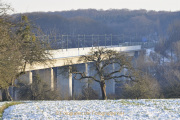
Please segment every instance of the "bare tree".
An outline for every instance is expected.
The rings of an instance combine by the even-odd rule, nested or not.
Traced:
[[[145,51],[141,51],[139,57],[135,60],[136,66],[136,71],[138,70],[140,74],[138,76],[138,82],[131,82],[127,83],[122,87],[124,87],[123,98],[140,99],[158,98],[160,97],[160,87],[157,80],[154,76],[156,74],[156,70],[155,72],[154,68],[157,64],[155,62],[154,63],[150,57],[146,56]]]
[[[21,66],[20,52],[19,51],[17,46],[18,44],[17,40],[14,38],[16,38],[14,33],[13,33],[11,28],[13,27],[12,23],[8,21],[8,17],[6,15],[6,11],[10,9],[8,5],[4,4],[0,1],[0,88],[5,94],[5,100],[12,100],[11,96],[10,95],[8,90],[11,85],[14,85],[14,81],[16,76],[17,73],[18,75],[19,66]]]
[[[180,39],[180,21],[176,21],[174,22],[173,23],[169,25],[168,30],[168,38],[160,40],[158,44],[156,45],[155,50],[156,52],[161,54],[163,58],[164,57],[165,57],[169,59],[170,58],[172,63],[172,61],[173,61],[176,56],[178,58],[179,56],[177,52],[179,43],[178,43]],[[175,56],[172,55],[175,54]]]
[[[9,22],[13,20],[12,19],[6,15],[7,10],[10,10],[9,6],[4,4],[0,1],[0,88],[5,94],[5,100],[13,100],[10,95],[9,92],[9,87],[11,86],[15,86],[15,80],[21,75],[25,73],[25,68],[27,63],[32,64],[35,62],[45,62],[48,58],[48,53],[46,52],[46,48],[42,44],[43,41],[39,39],[35,36],[36,34],[32,28],[31,25],[26,16],[22,16],[22,21],[18,23],[15,23]]]
[[[38,34],[39,30],[31,25],[30,20],[29,22],[28,17],[23,15],[21,19],[21,22],[17,25],[16,30],[16,35],[18,40],[19,46],[19,51],[21,55],[22,63],[23,65],[21,66],[22,70],[22,73],[26,72],[25,71],[26,64],[33,64],[35,62],[46,62],[46,60],[50,58],[48,58],[49,54],[46,50],[48,45],[43,41],[44,39],[37,37],[36,34],[40,35]]]
[[[93,68],[95,69],[96,73],[96,75],[92,76],[93,75],[89,76],[84,72],[74,71],[73,72],[75,75],[75,79],[81,80],[87,78],[88,78],[96,82],[98,82],[101,88],[102,95],[102,99],[107,99],[106,92],[106,85],[105,81],[113,80],[117,81],[115,82],[122,80],[119,78],[124,78],[129,79],[135,81],[136,77],[133,76],[135,72],[134,71],[132,66],[131,65],[131,58],[129,57],[125,54],[117,52],[117,51],[105,49],[106,48],[95,48],[97,49],[92,49],[92,51],[88,54],[90,55],[85,55],[81,57],[80,57],[79,61],[89,62],[93,62]],[[113,65],[114,63],[115,67],[114,70],[109,70],[109,67]],[[123,74],[123,70],[127,69],[125,70],[127,70],[126,74]]]
[[[0,17],[5,17],[3,16],[7,15],[8,12],[13,10],[10,5],[7,4],[2,2],[2,0],[0,0]]]
[[[174,23],[170,24],[168,31],[168,38],[163,41],[163,44],[161,41],[157,47],[158,48],[156,52],[160,53],[162,56],[162,57],[166,57],[166,63],[162,64],[161,63],[157,64],[155,68],[156,72],[156,77],[160,85],[162,93],[165,98],[178,98],[180,95],[179,89],[180,83],[180,75],[179,77],[180,71],[180,55],[179,57],[180,51],[180,21],[175,21]],[[163,53],[165,53],[165,54],[161,54]],[[158,47],[161,46],[163,47]]]

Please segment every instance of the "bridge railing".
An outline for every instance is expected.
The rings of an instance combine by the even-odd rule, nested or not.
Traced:
[[[50,44],[53,49],[60,49],[77,48],[93,47],[104,46],[115,46],[113,45],[124,46],[141,45],[143,46],[141,47],[148,47],[150,45],[152,46],[156,43],[154,43],[149,40],[145,41],[147,42],[142,42],[141,38],[129,36],[119,35],[111,35],[113,34],[108,35],[104,34],[106,35],[51,35],[43,36],[43,39],[46,39],[49,44]]]

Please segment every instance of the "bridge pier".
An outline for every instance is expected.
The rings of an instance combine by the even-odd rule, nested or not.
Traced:
[[[50,81],[51,87],[51,91],[54,91],[54,72],[53,68],[50,68],[50,79],[51,83]]]
[[[68,82],[69,86],[68,84],[69,93],[69,97],[73,98],[72,97],[72,91],[73,93],[72,88],[72,66],[69,66],[68,73],[69,78]]]
[[[115,94],[115,80],[113,78],[112,83],[112,94]],[[115,63],[113,63],[112,66],[113,70],[112,68],[112,72],[116,71],[115,70]]]
[[[134,58],[137,58],[139,55],[139,51],[135,51],[134,54]]]
[[[86,76],[89,76],[89,68],[87,67],[89,67],[88,63],[85,63],[85,70]],[[89,83],[88,78],[86,78],[85,81],[86,82],[85,87],[88,88],[89,86],[89,85],[88,81]]]
[[[30,71],[28,72],[29,78],[29,82],[28,80],[29,83],[27,84],[31,85],[33,81],[33,78],[32,71]]]
[[[57,70],[57,81],[56,86],[58,91],[60,95],[63,99],[67,99],[72,98],[73,93],[73,89],[72,86],[73,88],[72,81],[72,74],[71,69],[72,71],[72,66],[61,66],[63,67],[59,67]]]
[[[115,93],[115,80],[113,79],[106,81],[106,88],[107,96],[109,94],[110,95],[114,95]],[[113,71],[111,72],[115,71],[115,65],[113,62],[112,66],[109,66],[109,70]]]

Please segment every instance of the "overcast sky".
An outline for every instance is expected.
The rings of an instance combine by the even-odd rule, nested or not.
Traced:
[[[3,1],[10,4],[14,9],[15,11],[15,13],[19,13],[39,11],[55,11],[70,10],[75,9],[73,10],[80,9],[86,9],[91,8],[108,10],[106,9],[120,9],[127,8],[132,10],[143,9],[161,11],[159,10],[172,11],[180,11],[180,0],[1,0]]]

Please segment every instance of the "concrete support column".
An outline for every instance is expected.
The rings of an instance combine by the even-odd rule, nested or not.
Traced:
[[[137,58],[138,58],[139,54],[139,52],[137,51],[134,52],[134,57]]]
[[[127,70],[125,69],[127,68],[123,68],[123,75],[126,75]],[[126,80],[126,77],[123,77],[123,80]]]
[[[72,66],[69,66],[69,72],[68,70],[69,74],[68,77],[69,75],[69,81],[68,85],[69,89],[69,96],[72,97],[72,71],[71,73],[72,69]]]
[[[98,97],[102,98],[102,92],[100,87],[99,86],[99,90],[100,96]],[[106,95],[108,90],[107,89],[108,88],[106,83],[106,93]],[[102,67],[102,61],[100,64],[100,67]]]
[[[18,90],[19,89],[15,88],[14,93],[14,100],[18,100]]]
[[[51,91],[54,91],[54,73],[53,68],[50,68],[51,80]]]
[[[85,63],[85,70],[86,76],[89,76],[89,72],[88,63]],[[87,89],[89,85],[88,81],[88,78],[85,79],[86,84],[85,85]]]
[[[113,78],[112,83],[112,93],[115,94],[115,80]],[[114,73],[115,69],[115,64],[113,62],[112,66],[112,70]]]
[[[0,101],[2,101],[2,91],[0,89]]]
[[[28,72],[29,76],[29,84],[32,84],[33,82],[33,78],[32,71],[30,71]]]
[[[108,80],[106,82],[106,87],[107,85],[106,89],[107,95],[114,95],[115,93],[115,80],[113,79]],[[116,71],[115,70],[115,64],[114,63],[109,66],[108,67],[110,72]],[[113,75],[112,76],[113,78]]]

